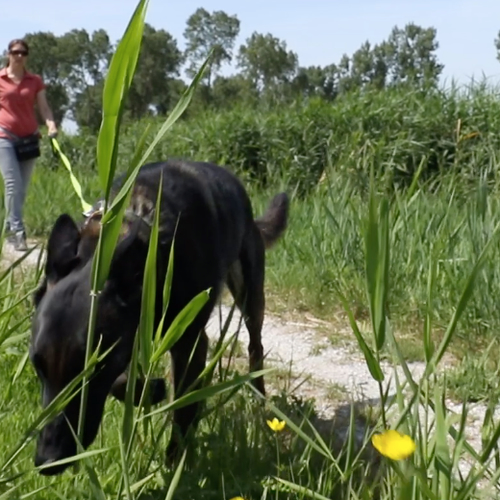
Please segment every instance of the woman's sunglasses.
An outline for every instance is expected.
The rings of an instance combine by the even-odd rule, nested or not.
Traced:
[[[11,50],[10,53],[12,55],[16,55],[27,56],[28,54],[28,52],[24,50]]]

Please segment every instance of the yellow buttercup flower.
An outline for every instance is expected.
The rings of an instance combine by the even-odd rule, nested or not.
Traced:
[[[235,497],[234,497],[229,500],[244,500],[244,498],[239,496]]]
[[[286,422],[284,421],[280,421],[275,417],[272,421],[268,420],[267,421],[268,426],[275,432],[279,432],[283,430],[286,424]]]
[[[395,430],[388,430],[380,434],[376,434],[372,436],[372,444],[381,454],[393,460],[404,460],[413,454],[416,448],[415,444],[411,437],[403,434]]]

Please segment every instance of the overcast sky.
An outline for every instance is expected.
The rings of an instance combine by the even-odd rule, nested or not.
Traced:
[[[236,48],[254,31],[265,33],[269,32],[287,42],[288,47],[297,53],[301,65],[325,65],[338,62],[344,53],[350,55],[367,40],[374,44],[386,39],[394,25],[402,27],[410,21],[425,27],[435,26],[439,43],[438,58],[445,67],[442,75],[448,82],[452,78],[465,84],[472,77],[482,79],[483,73],[494,82],[500,82],[500,63],[496,58],[494,40],[500,30],[500,0],[353,0],[346,2],[327,0],[238,0],[184,0],[177,2],[150,0],[146,21],[156,28],[168,30],[177,40],[180,48],[184,47],[183,33],[186,20],[200,5],[209,11],[220,10],[237,15],[241,22],[241,29]],[[84,28],[90,32],[101,27],[107,31],[113,42],[122,35],[138,0],[87,0],[75,2],[68,0],[23,0],[23,3],[3,1],[0,18],[0,48],[5,48],[9,41],[28,32],[49,31],[59,35],[74,28]],[[232,68],[225,68],[224,73],[230,72]]]

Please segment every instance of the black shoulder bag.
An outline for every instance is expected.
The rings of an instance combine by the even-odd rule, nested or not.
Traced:
[[[40,148],[40,139],[38,131],[33,134],[23,137],[19,137],[13,134],[2,127],[0,129],[10,136],[13,140],[13,145],[18,161],[23,161],[39,157],[41,155]]]

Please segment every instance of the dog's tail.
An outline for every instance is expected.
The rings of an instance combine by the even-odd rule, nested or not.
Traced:
[[[276,195],[271,201],[265,213],[254,220],[261,233],[265,244],[265,248],[267,249],[273,246],[276,241],[281,237],[287,227],[289,207],[289,199],[287,194],[283,192]]]

